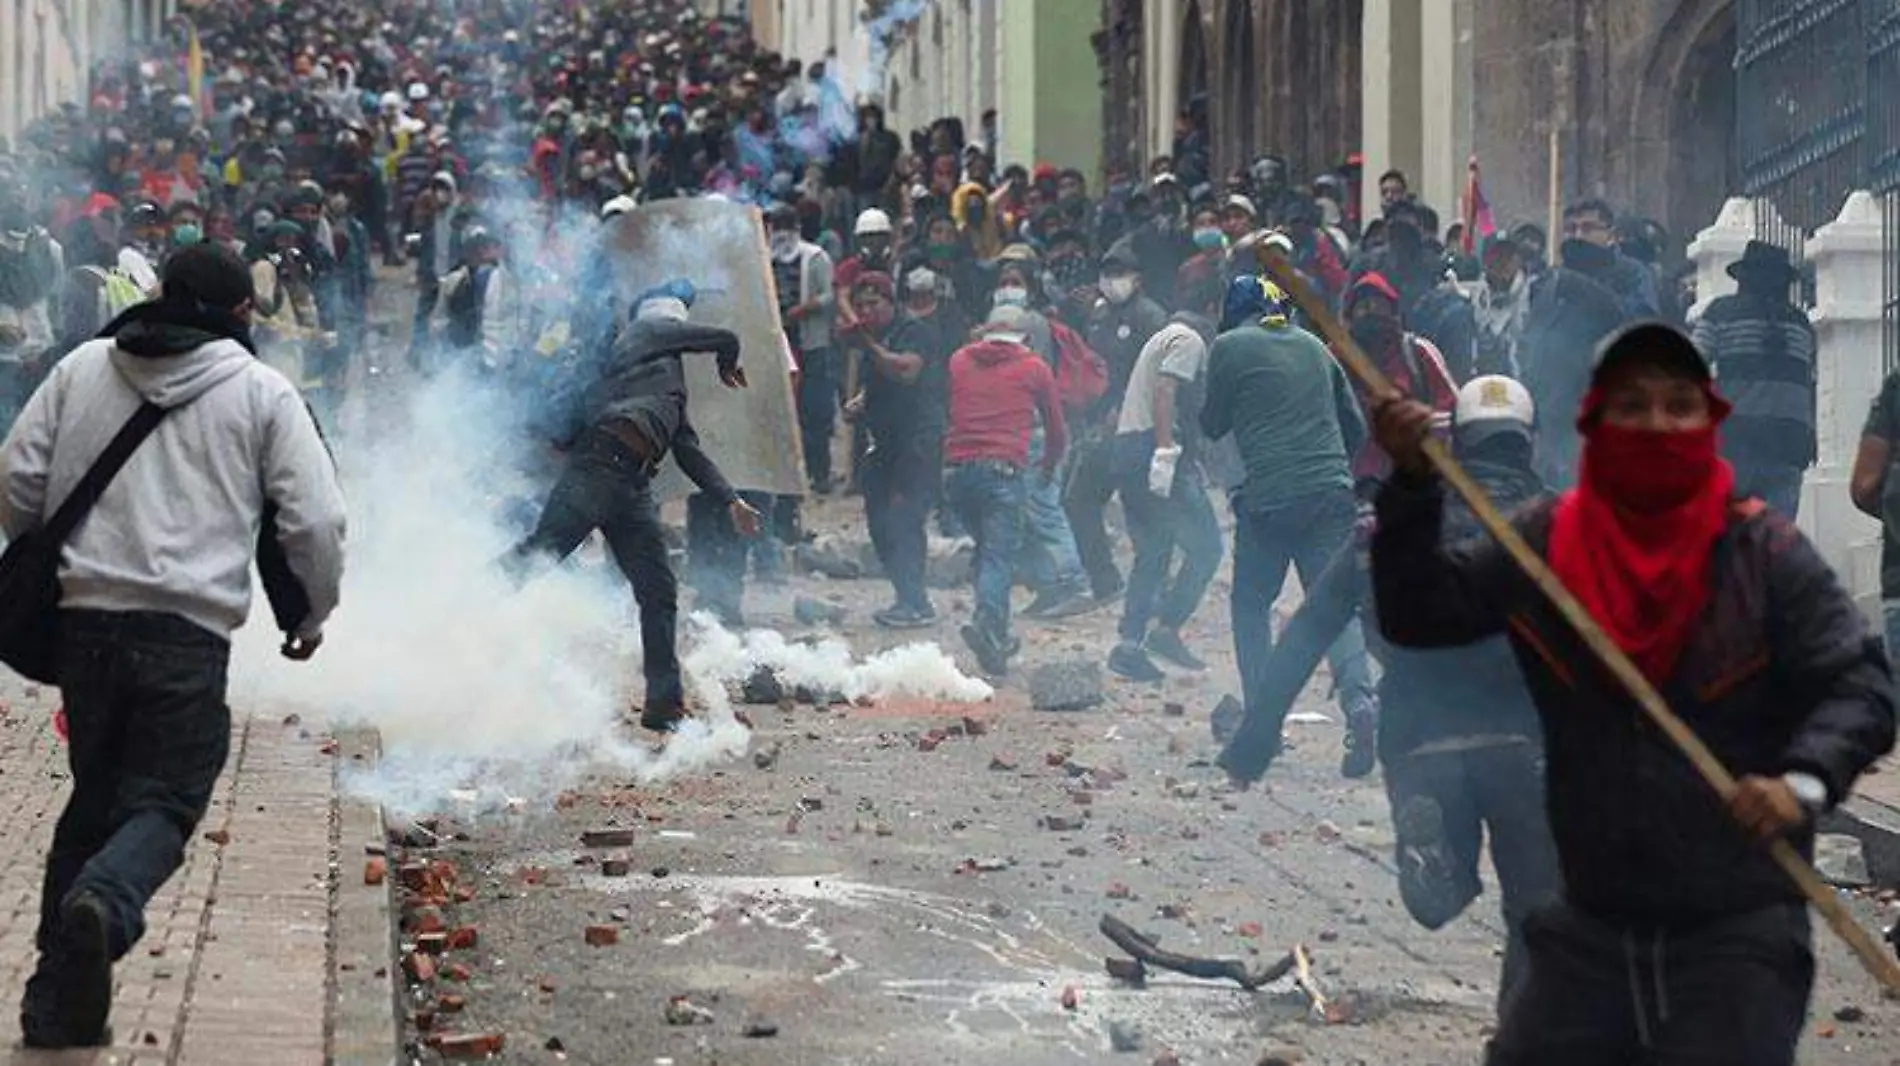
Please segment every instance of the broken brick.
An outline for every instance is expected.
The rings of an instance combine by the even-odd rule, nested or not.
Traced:
[[[586,831],[581,834],[581,842],[584,847],[593,848],[619,848],[632,846],[635,842],[635,835],[633,829],[619,828],[604,828]]]
[[[364,877],[364,884],[368,886],[380,886],[384,884],[387,876],[387,859],[380,857],[375,857],[367,860],[365,864]]]
[[[551,976],[543,975],[537,981],[537,987],[540,992],[550,994],[554,993],[557,989],[557,984]]]
[[[985,735],[989,730],[989,725],[985,720],[972,716],[964,716],[961,721],[964,732],[967,736],[974,737]]]
[[[1017,768],[1017,762],[1000,755],[993,755],[988,767],[989,771],[1006,772],[1014,772]]]
[[[476,948],[478,941],[478,932],[476,928],[471,926],[462,926],[451,930],[446,936],[446,946],[451,950],[470,950]]]
[[[1341,836],[1341,832],[1335,824],[1329,821],[1323,821],[1314,826],[1314,837],[1322,842],[1330,843],[1339,840]]]
[[[1070,753],[1058,750],[1049,752],[1045,756],[1045,764],[1052,767],[1058,767],[1063,765],[1070,759]]]
[[[438,997],[436,1004],[437,1010],[442,1013],[460,1013],[466,1007],[466,997],[458,994],[445,994]]]
[[[420,906],[412,912],[407,923],[409,930],[421,934],[446,933],[447,926],[439,910],[432,906]]]
[[[409,977],[418,983],[428,983],[434,981],[437,975],[436,967],[433,958],[417,950],[404,958],[404,969]]]
[[[1074,986],[1066,986],[1061,993],[1060,1004],[1064,1010],[1074,1012],[1080,1007],[1080,994]]]
[[[599,947],[615,945],[618,941],[619,935],[618,927],[611,925],[593,925],[586,928],[584,935],[585,942],[590,946]]]
[[[1105,969],[1110,977],[1136,987],[1144,987],[1146,979],[1146,966],[1140,959],[1129,959],[1118,957],[1107,957],[1105,961]]]
[[[465,983],[472,978],[473,972],[467,965],[460,963],[454,963],[447,967],[443,975],[450,980],[458,982]]]
[[[1241,938],[1256,939],[1262,935],[1262,928],[1261,923],[1254,921],[1247,921],[1239,924],[1236,931]]]
[[[430,932],[417,935],[415,939],[415,947],[418,952],[429,955],[442,955],[448,948],[448,937],[446,933],[440,932]]]
[[[228,830],[222,829],[213,829],[203,834],[205,840],[220,847],[230,844],[231,836]]]
[[[445,1060],[475,1060],[484,1059],[500,1054],[505,1047],[505,1034],[500,1033],[462,1034],[443,1037],[436,1048]]]
[[[1132,890],[1126,884],[1119,882],[1113,882],[1106,891],[1107,898],[1119,900],[1131,900],[1135,898]]]
[[[417,861],[409,861],[401,864],[398,869],[399,881],[405,889],[417,892],[423,891],[427,886],[429,878],[429,870],[427,864]]]
[[[630,873],[631,867],[630,859],[616,857],[602,860],[599,865],[600,872],[603,876],[615,878],[626,877]]]
[[[916,747],[919,752],[931,752],[936,750],[942,742],[942,738],[933,734],[927,734],[919,738]]]
[[[1046,814],[1040,820],[1045,829],[1054,832],[1073,832],[1081,830],[1085,824],[1084,820],[1079,817],[1064,815]]]
[[[436,1011],[429,1009],[421,1009],[416,1011],[413,1017],[413,1023],[419,1032],[427,1033],[434,1028],[437,1018]]]

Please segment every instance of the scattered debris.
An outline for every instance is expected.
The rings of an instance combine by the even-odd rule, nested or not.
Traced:
[[[208,831],[203,834],[204,839],[214,845],[221,847],[228,845],[232,839],[228,830],[220,828]]]
[[[1060,996],[1060,1005],[1066,1011],[1074,1012],[1080,1008],[1080,994],[1074,985],[1065,986]]]
[[[1046,814],[1039,819],[1041,824],[1044,829],[1054,832],[1074,832],[1083,829],[1086,823],[1082,817],[1066,815]]]
[[[1849,1024],[1858,1023],[1864,1020],[1866,1016],[1865,1010],[1857,1006],[1849,1005],[1837,1009],[1834,1013],[1835,1020],[1840,1022]]]
[[[444,1035],[435,1046],[444,1060],[475,1060],[486,1059],[500,1054],[505,1046],[505,1034],[499,1033]]]
[[[1225,746],[1238,731],[1245,716],[1244,705],[1234,695],[1229,694],[1223,696],[1210,714],[1210,722],[1213,738],[1217,744]]]
[[[781,753],[781,746],[777,743],[773,743],[768,749],[764,749],[754,753],[753,760],[755,768],[764,771],[773,769]]]
[[[985,719],[967,715],[962,717],[961,722],[964,734],[969,737],[978,737],[989,733],[989,723]]]
[[[689,1026],[712,1023],[716,1018],[711,1011],[692,1003],[688,996],[678,995],[669,999],[664,1014],[667,1024],[675,1026]]]
[[[619,938],[619,927],[612,925],[590,925],[585,929],[584,938],[586,945],[597,947],[610,946],[617,943]]]
[[[1171,1050],[1164,1050],[1152,1061],[1151,1066],[1182,1066],[1180,1058]]]
[[[441,1013],[461,1013],[466,1007],[466,997],[458,994],[445,994],[437,998],[436,1005],[437,1011]]]
[[[1001,755],[993,755],[988,766],[989,770],[995,772],[1013,772],[1018,769],[1018,764],[1013,760]]]
[[[544,1050],[558,1054],[565,1054],[565,1046],[563,1041],[558,1037],[549,1037],[544,1045]]]
[[[741,686],[740,695],[741,702],[748,705],[763,706],[777,705],[788,695],[777,674],[771,666],[762,664],[756,667]]]
[[[1158,940],[1137,930],[1111,915],[1104,915],[1099,923],[1100,932],[1138,962],[1194,977],[1233,980],[1243,988],[1252,991],[1281,979],[1295,967],[1297,959],[1291,953],[1260,972],[1249,972],[1241,961],[1233,959],[1207,959],[1171,952],[1160,948]]]
[[[1100,705],[1105,700],[1105,680],[1102,665],[1097,659],[1066,660],[1038,665],[1027,671],[1027,682],[1034,710],[1058,712],[1087,710]]]
[[[599,864],[600,873],[605,877],[618,878],[629,876],[631,869],[631,860],[621,857],[613,857],[602,860]]]
[[[1835,887],[1850,888],[1866,887],[1872,883],[1862,843],[1857,837],[1844,834],[1818,834],[1814,841],[1814,867],[1823,879]]]
[[[366,861],[364,872],[364,885],[369,886],[380,886],[385,883],[387,875],[387,859],[380,857],[372,857]]]
[[[755,1020],[746,1023],[741,1033],[745,1038],[756,1039],[772,1038],[778,1036],[779,1028],[777,1024],[769,1021]]]
[[[1161,713],[1166,717],[1184,717],[1186,712],[1185,706],[1179,702],[1171,701],[1163,702]]]
[[[967,858],[959,866],[956,872],[961,874],[974,873],[985,873],[1000,872],[1008,869],[1011,865],[1010,861],[1006,859],[993,857]]]
[[[1134,900],[1136,897],[1131,888],[1124,883],[1118,881],[1111,883],[1106,893],[1107,898],[1118,900]]]
[[[859,555],[837,536],[821,535],[797,546],[794,552],[794,564],[800,572],[820,574],[833,579],[854,580],[863,576],[864,570]],[[801,624],[817,624],[801,619]],[[806,602],[808,598],[800,597],[798,602]]]
[[[1236,931],[1238,936],[1249,939],[1258,939],[1262,934],[1262,928],[1261,923],[1254,921],[1246,921],[1239,924]]]
[[[1108,1026],[1108,1032],[1111,1050],[1121,1053],[1131,1053],[1139,1050],[1142,1042],[1142,1032],[1134,1022],[1111,1019]]]
[[[1111,978],[1137,988],[1145,987],[1147,978],[1146,965],[1139,959],[1128,959],[1112,956],[1105,958],[1105,970]]]
[[[945,738],[939,732],[933,731],[920,737],[917,742],[916,749],[921,752],[931,752],[936,750]]]
[[[805,812],[817,812],[824,810],[824,802],[821,797],[807,796],[799,799],[799,808]]]
[[[1332,843],[1338,841],[1342,835],[1338,827],[1330,821],[1321,821],[1314,828],[1313,833],[1315,838],[1323,843]]]
[[[622,848],[632,846],[635,842],[635,830],[628,828],[609,827],[582,832],[580,840],[583,847],[590,848]]]

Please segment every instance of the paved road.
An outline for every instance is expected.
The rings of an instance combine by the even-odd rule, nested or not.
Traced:
[[[642,788],[597,780],[552,812],[543,805],[461,824],[469,839],[439,849],[479,891],[447,920],[479,928],[479,948],[449,955],[470,968],[460,1015],[438,1015],[438,1030],[506,1033],[510,1053],[535,1062],[552,1040],[574,1061],[608,1063],[832,1064],[1149,1062],[1170,1049],[1185,1063],[1254,1063],[1268,1052],[1296,1053],[1309,1063],[1473,1063],[1489,1025],[1501,939],[1493,895],[1439,934],[1414,926],[1399,904],[1389,863],[1390,825],[1380,784],[1339,779],[1340,729],[1330,722],[1291,726],[1295,748],[1262,791],[1228,795],[1212,769],[1206,714],[1234,670],[1222,644],[1224,586],[1189,640],[1216,661],[1207,678],[1177,676],[1160,689],[1113,685],[1106,707],[1067,715],[1031,711],[1013,687],[979,708],[899,700],[833,710],[756,708],[753,751],[780,749],[770,770],[741,759],[682,781]],[[1110,946],[1095,930],[1102,913],[1114,913],[1185,951],[1267,962],[1298,941],[1310,946],[1322,991],[1352,1004],[1349,1024],[1314,1023],[1305,995],[1284,981],[1253,995],[1215,983],[1161,975],[1140,990],[1117,986],[1102,971]],[[1900,1009],[1876,1003],[1869,981],[1825,935],[1817,938],[1822,974],[1804,1064],[1900,1062]],[[888,594],[879,582],[808,584],[751,596],[753,623],[793,630],[790,594],[815,591],[845,601],[860,620]],[[1113,618],[1104,615],[1026,631],[1030,662],[1108,647]],[[612,823],[636,829],[630,848],[582,849],[578,834]],[[918,751],[918,736],[979,714],[984,732]],[[710,1025],[667,1025],[665,1007],[678,994],[711,1011]],[[588,947],[583,932],[597,922],[619,928],[617,945]],[[826,504],[818,523],[843,529],[856,503]],[[1111,1051],[1111,1026],[1139,1031],[1139,1051]],[[860,653],[894,641],[868,628],[848,632]],[[743,1027],[760,1019],[777,1025],[777,1037],[747,1039]],[[599,859],[628,858],[629,876],[605,877]],[[1331,714],[1317,682],[1300,709]],[[963,612],[962,594],[937,594],[951,621]],[[1866,1011],[1859,1023],[1832,1020],[1844,1006]],[[1863,900],[1864,920],[1892,920]],[[429,1009],[426,989],[410,1005]]]

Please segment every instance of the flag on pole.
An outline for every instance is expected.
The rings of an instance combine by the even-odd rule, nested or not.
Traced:
[[[188,41],[185,62],[185,91],[191,98],[197,118],[202,122],[208,117],[209,111],[206,88],[205,58],[200,38],[194,24],[188,24]]]
[[[1482,191],[1479,161],[1474,154],[1468,160],[1468,183],[1465,199],[1463,250],[1466,255],[1473,254],[1479,240],[1494,237],[1497,231],[1493,213]]]

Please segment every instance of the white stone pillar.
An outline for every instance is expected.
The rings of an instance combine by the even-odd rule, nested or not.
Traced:
[[[1878,605],[1880,525],[1854,508],[1848,494],[1849,475],[1870,403],[1879,392],[1885,373],[1883,341],[1883,213],[1876,199],[1864,190],[1851,193],[1837,218],[1817,231],[1804,248],[1816,271],[1816,304],[1811,314],[1817,334],[1817,463],[1804,480],[1800,523],[1855,598],[1871,610]]]
[[[1416,183],[1423,161],[1423,146],[1421,10],[1417,0],[1365,0],[1362,28],[1362,138],[1366,169],[1362,193],[1363,218],[1377,218],[1381,212],[1378,176],[1387,170],[1396,167]]]
[[[1761,232],[1778,232],[1783,228],[1777,211],[1768,200],[1736,197],[1726,201],[1713,224],[1700,232],[1687,251],[1688,258],[1696,264],[1696,302],[1689,312],[1691,320],[1699,316],[1714,298],[1736,292],[1736,283],[1726,272],[1728,266],[1741,258],[1747,243]],[[1801,251],[1795,248],[1790,254],[1798,259]],[[1553,235],[1552,241],[1560,240],[1562,235]]]

